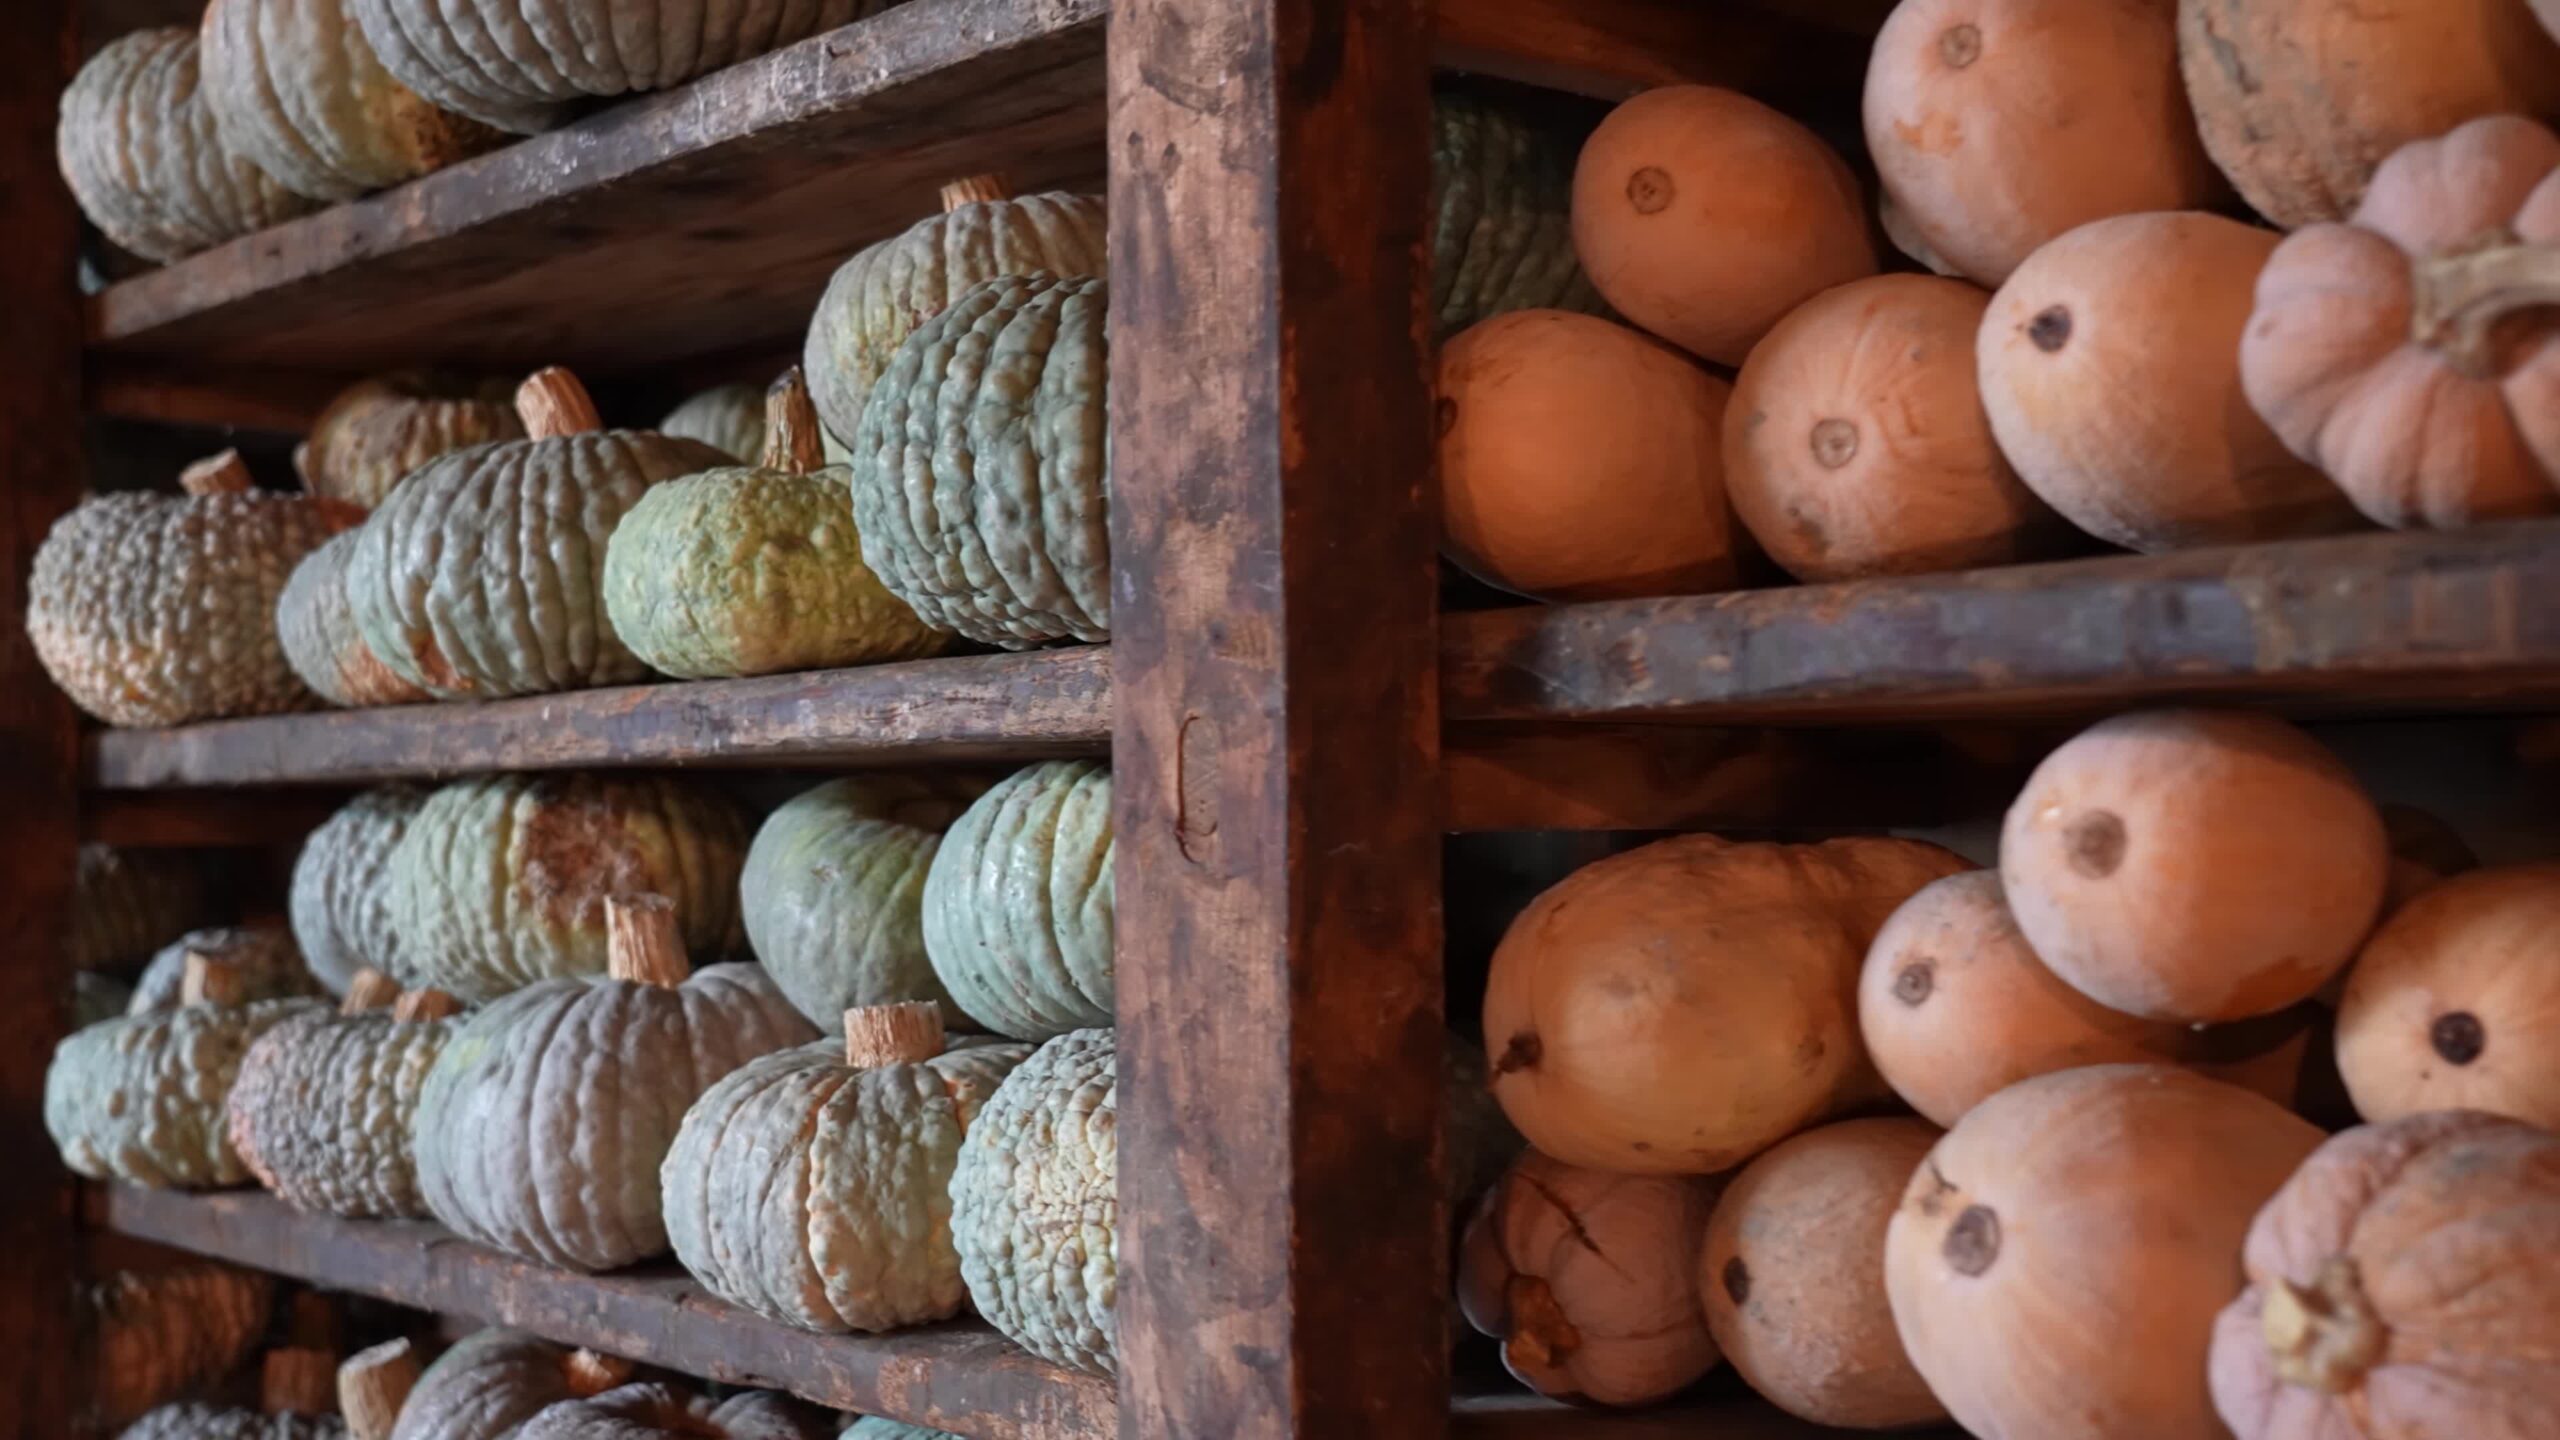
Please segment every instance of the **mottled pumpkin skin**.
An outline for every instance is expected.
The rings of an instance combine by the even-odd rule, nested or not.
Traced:
[[[606,901],[616,895],[655,893],[673,900],[687,948],[695,955],[724,954],[738,944],[737,881],[746,841],[743,823],[724,797],[658,777],[519,775],[463,781],[440,789],[417,810],[390,861],[391,917],[401,939],[401,980],[410,987],[433,986],[473,1002],[486,1000],[542,978],[601,973],[606,969]]]
[[[1052,761],[1029,766],[985,793],[952,825],[932,858],[923,889],[923,941],[933,968],[963,1012],[996,1033],[1034,1041],[1112,1022],[1114,995],[1112,839],[1109,769],[1097,761]]]
[[[968,291],[901,343],[872,394],[852,443],[851,489],[863,557],[886,586],[929,624],[1012,650],[1068,639],[1091,642],[1108,639],[1109,571],[1105,292],[1102,280],[1002,277]]]
[[[193,496],[121,491],[93,498],[54,524],[36,555],[28,594],[27,631],[48,673],[77,706],[114,726],[163,726],[311,708],[314,698],[288,664],[275,624],[278,599],[296,565],[330,536],[358,521],[360,513],[334,502],[263,492]]]
[[[684,399],[654,427],[661,434],[700,441],[716,448],[741,465],[753,464],[762,454],[766,424],[765,388],[741,381],[700,391]]]
[[[644,1440],[652,1436],[700,1437],[704,1440],[821,1440],[832,1427],[815,1407],[769,1392],[749,1392],[718,1401],[667,1382],[641,1382],[622,1386],[589,1399],[564,1401],[547,1408],[513,1433],[513,1440]]]
[[[390,77],[348,12],[347,0],[211,0],[201,25],[203,88],[224,142],[298,194],[322,201],[343,201],[432,171],[499,143],[499,133],[431,105]]]
[[[651,484],[724,465],[725,456],[705,444],[642,432],[593,432],[485,446],[445,455],[402,481],[364,527],[346,576],[349,600],[367,645],[399,676],[441,698],[489,698],[631,682],[648,672],[617,636],[605,615],[602,574],[606,548],[615,526]]]
[[[123,849],[95,843],[78,848],[70,943],[72,962],[83,972],[134,974],[156,950],[209,918],[206,863],[192,851]]]
[[[246,1053],[226,1103],[228,1138],[258,1182],[299,1209],[356,1217],[422,1217],[428,1212],[419,1192],[411,1152],[412,1123],[426,1073],[459,1021],[395,1022],[387,1010],[349,1016],[315,1013],[294,1016],[269,1031]]]
[[[1570,214],[1575,138],[1534,124],[1496,103],[1465,94],[1434,96],[1431,311],[1442,339],[1495,313],[1545,307],[1597,314],[1604,308],[1573,253]]]
[[[964,1139],[951,1183],[953,1236],[972,1303],[991,1325],[1030,1352],[1057,1364],[1104,1375],[1116,1373],[1113,1309],[1117,1289],[1116,1062],[1112,1031],[1096,1028],[1063,1035],[1043,1045],[1008,1076]]]
[[[413,1149],[421,1192],[434,1218],[464,1236],[516,1255],[583,1271],[610,1270],[663,1252],[668,1247],[658,1172],[687,1109],[718,1079],[757,1056],[814,1039],[817,1034],[753,965],[719,965],[697,972],[678,988],[591,977],[547,981],[526,987],[462,1020],[429,1070],[415,1116]]]
[[[126,1013],[137,1016],[172,1011],[180,1005],[187,953],[198,950],[222,958],[240,972],[242,1000],[256,1000],[322,996],[328,989],[305,962],[290,932],[269,922],[239,927],[212,927],[188,932],[158,951],[138,976]]]
[[[554,1404],[578,1397],[563,1366],[570,1353],[566,1348],[522,1332],[490,1326],[463,1337],[424,1370],[402,1408],[390,1440],[512,1440],[524,1422]]]
[[[239,1365],[265,1331],[274,1286],[265,1274],[209,1262],[148,1271],[119,1271],[82,1290],[81,1315],[96,1356],[97,1388],[91,1398],[90,1414],[97,1426],[118,1427],[184,1392],[221,1377]]]
[[[677,1258],[706,1286],[735,1304],[809,1329],[879,1331],[949,1318],[963,1310],[967,1297],[951,1235],[950,1181],[964,1135],[1006,1075],[1031,1053],[1031,1046],[963,1036],[939,1057],[917,1063],[858,1070],[845,1064],[843,1041],[832,1038],[751,1061],[711,1087],[689,1112],[661,1170],[666,1222]]]
[[[305,556],[292,572],[280,594],[275,617],[276,630],[289,668],[313,693],[332,705],[353,708],[418,702],[429,698],[424,690],[397,676],[366,646],[347,599],[344,573],[359,535],[352,530],[335,535]]]
[[[426,801],[426,792],[408,785],[390,785],[367,791],[347,803],[306,838],[290,880],[288,908],[294,936],[310,968],[334,994],[343,995],[358,971],[368,966],[394,976],[405,972],[400,931],[391,916],[390,860],[413,817]]]
[[[428,371],[398,372],[363,380],[338,393],[315,421],[309,436],[295,451],[294,461],[307,490],[370,508],[377,507],[402,479],[431,460],[463,448],[524,437],[525,431],[512,403],[514,385],[499,379],[475,381]]]
[[[250,1410],[228,1408],[204,1402],[190,1401],[164,1406],[142,1417],[122,1432],[120,1440],[344,1440],[348,1432],[339,1417],[288,1413],[269,1415]]]
[[[226,148],[199,90],[198,38],[191,26],[139,30],[110,43],[86,64],[62,97],[57,146],[61,171],[85,214],[117,245],[149,260],[170,262],[287,219],[312,208],[245,157]]]
[[[308,1000],[270,1000],[234,1007],[198,1006],[114,1020],[76,1032],[60,1042],[46,1076],[44,1119],[67,1167],[88,1178],[167,1188],[206,1188],[237,1185],[250,1177],[224,1134],[223,1103],[248,1047],[275,1024],[319,1008]]]

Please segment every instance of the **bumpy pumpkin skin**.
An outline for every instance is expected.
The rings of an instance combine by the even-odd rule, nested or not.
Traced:
[[[513,1433],[512,1440],[645,1440],[645,1436],[698,1437],[702,1440],[822,1440],[833,1427],[816,1408],[772,1392],[746,1392],[720,1401],[666,1382],[642,1382],[623,1386],[588,1399],[563,1401],[548,1407]]]
[[[426,792],[408,785],[390,785],[367,791],[348,802],[306,838],[290,882],[288,908],[294,936],[310,968],[334,994],[343,995],[358,971],[368,966],[394,976],[405,973],[401,934],[391,917],[390,861],[412,818],[426,801]]]
[[[261,1184],[299,1209],[355,1217],[419,1218],[426,1215],[411,1154],[412,1123],[425,1075],[457,1023],[451,1020],[395,1021],[387,1010],[348,1016],[312,1012],[295,1016],[270,1029],[247,1051],[226,1102],[228,1136],[243,1163]]]
[[[207,865],[191,851],[122,849],[95,843],[78,848],[70,943],[72,962],[82,972],[135,974],[156,950],[209,919]]]
[[[322,996],[329,991],[303,958],[290,932],[270,922],[238,927],[212,927],[189,932],[156,952],[138,977],[126,1013],[136,1016],[169,1012],[180,1006],[187,954],[198,951],[221,957],[239,972],[242,1000],[256,1000]]]
[[[401,938],[401,981],[445,990],[468,1001],[484,1001],[538,979],[603,972],[606,968],[606,901],[617,894],[659,893],[673,900],[688,950],[697,955],[727,954],[739,940],[736,885],[747,837],[735,809],[717,794],[659,777],[521,775],[464,781],[441,788],[415,813],[390,862],[391,918]]]
[[[2368,1121],[2390,1121],[2434,1110],[2471,1109],[2510,1116],[2550,1129],[2560,1129],[2560,965],[2550,942],[2560,931],[2560,863],[2490,868],[2450,878],[2416,896],[2371,936],[2350,972],[2338,1016],[2337,1057],[2356,1109]]]
[[[348,1431],[337,1416],[313,1416],[287,1412],[271,1415],[244,1409],[232,1409],[200,1401],[188,1401],[164,1406],[142,1417],[123,1431],[118,1440],[345,1440]]]
[[[58,1046],[46,1077],[45,1121],[66,1166],[85,1177],[164,1188],[210,1188],[240,1184],[250,1177],[224,1134],[223,1103],[245,1053],[257,1038],[286,1019],[319,1008],[308,1000],[268,1000],[235,1007],[201,1005],[106,1022],[69,1035]]]
[[[424,1370],[401,1409],[391,1440],[514,1440],[524,1422],[555,1404],[594,1393],[574,1382],[568,1349],[526,1333],[491,1327],[475,1331],[455,1343]]]
[[[1500,312],[1540,308],[1596,313],[1603,306],[1572,251],[1571,190],[1575,148],[1570,136],[1560,135],[1493,101],[1472,95],[1444,93],[1434,95],[1431,310],[1442,339]]]
[[[2551,1362],[2552,1297],[2560,1291],[2560,1138],[2515,1120],[2450,1110],[2352,1130],[2326,1143],[2256,1216],[2242,1255],[2249,1287],[2223,1313],[2215,1329],[2210,1372],[2216,1408],[2239,1440],[2375,1440],[2418,1435],[2460,1436],[2465,1440],[2532,1440],[2560,1432],[2560,1369]],[[2283,1289],[2309,1320],[2279,1351],[2268,1308]]]
[[[2420,266],[2472,253],[2489,236],[2560,248],[2560,136],[2531,120],[2497,115],[2404,147],[2381,165],[2349,225],[2308,225],[2278,246],[2258,280],[2254,313],[2241,341],[2241,378],[2251,403],[2296,454],[2322,467],[2370,520],[2390,527],[2456,529],[2485,520],[2560,512],[2560,324],[2548,309],[2518,312],[2477,342],[2420,314]]]
[[[986,1028],[1017,1039],[1041,1041],[1082,1028],[1109,1025],[1114,1018],[1114,902],[1110,772],[1094,761],[1052,761],[1029,766],[985,793],[950,827],[931,859],[923,888],[922,934],[930,964],[961,1011]]]
[[[2374,5],[2355,0],[2181,0],[2179,21],[2182,66],[2205,146],[2251,206],[2285,229],[2344,218],[2356,209],[2376,168],[2398,147],[2488,114],[2560,115],[2560,50],[2518,0],[2428,0],[2421,4]]]
[[[2324,1137],[2317,1128],[2262,1098],[2172,1067],[2108,1065],[2059,1072],[2013,1086],[1973,1109],[1920,1163],[1887,1229],[1884,1278],[1896,1326],[1915,1366],[1957,1423],[1973,1434],[2007,1440],[2070,1435],[2218,1437],[2205,1365],[2214,1319],[2233,1294],[2233,1258],[2256,1211]]]
[[[287,664],[304,685],[328,704],[352,708],[413,703],[429,698],[424,690],[395,675],[365,644],[346,596],[345,571],[359,535],[351,530],[334,536],[306,555],[293,570],[279,596],[274,622]]]
[[[412,471],[454,450],[523,437],[526,431],[512,404],[513,385],[502,380],[474,381],[422,370],[384,375],[360,381],[335,396],[314,423],[310,436],[295,452],[295,465],[309,491],[373,509]]]
[[[864,561],[926,624],[1011,650],[1059,640],[1102,641],[1109,633],[1108,443],[1105,423],[1106,299],[1103,281],[1011,275],[968,290],[901,342],[871,393],[852,443],[851,492]]]
[[[63,95],[57,145],[61,170],[85,214],[119,247],[150,260],[170,262],[293,217],[313,207],[244,157],[226,148],[199,90],[198,34],[190,26],[140,30],[111,42],[87,63]]]
[[[1113,1309],[1117,1289],[1116,1058],[1111,1030],[1074,1031],[1045,1043],[1007,1077],[964,1139],[951,1182],[953,1238],[971,1301],[987,1322],[1025,1349],[1054,1363],[1097,1374],[1116,1374]]]
[[[761,455],[765,432],[765,389],[749,383],[739,382],[709,388],[689,396],[666,415],[654,429],[664,435],[697,440],[723,452],[739,465],[753,464]]]
[[[81,1315],[94,1351],[98,1384],[89,1412],[97,1425],[113,1429],[195,1387],[218,1379],[238,1366],[265,1332],[274,1287],[267,1275],[223,1265],[200,1263],[149,1271],[119,1271],[82,1290]]]

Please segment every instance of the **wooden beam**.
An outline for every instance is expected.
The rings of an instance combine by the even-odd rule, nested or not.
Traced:
[[[301,435],[347,381],[345,376],[261,370],[208,372],[144,362],[116,362],[91,365],[83,403],[87,412],[107,418],[193,428],[253,431],[281,435]]]
[[[1726,0],[1666,4],[1664,0],[1437,0],[1435,54],[1442,66],[1615,101],[1654,86],[1688,83],[1717,85],[1749,93],[1786,108],[1855,106],[1865,66],[1865,46],[1831,27]]]
[[[249,805],[233,790],[96,791],[85,797],[79,815],[81,840],[131,849],[168,849],[298,847],[313,828],[326,821],[346,796],[338,789],[268,792]]]

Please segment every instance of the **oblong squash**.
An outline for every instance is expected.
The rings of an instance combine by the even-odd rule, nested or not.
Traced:
[[[922,895],[922,934],[927,957],[948,993],[969,1018],[1002,1035],[1036,1041],[1113,1021],[1114,987],[1111,791],[1109,767],[1095,761],[1051,761],[1029,766],[984,793],[951,826],[929,862]]]
[[[308,491],[374,509],[410,472],[451,451],[524,436],[524,427],[512,401],[513,384],[499,379],[480,380],[434,371],[403,371],[362,380],[336,394],[315,420],[307,438],[294,452],[294,464]]]
[[[2368,940],[2350,972],[2338,1014],[2337,1059],[2358,1113],[2370,1121],[2390,1121],[2433,1110],[2470,1109],[2505,1115],[2560,1130],[2560,960],[2550,941],[2560,930],[2560,863],[2492,867],[2447,879],[2412,898]]]
[[[384,70],[350,13],[349,0],[210,0],[201,23],[203,92],[225,143],[296,193],[320,201],[342,201],[428,173],[500,143],[499,133],[434,106],[399,84]]]
[[[335,535],[308,554],[293,569],[277,600],[275,627],[288,666],[311,691],[330,704],[352,708],[413,703],[428,699],[427,692],[396,675],[366,646],[346,594],[345,575],[358,535],[354,530]]]
[[[951,1181],[952,1234],[970,1299],[982,1318],[1018,1345],[1050,1362],[1105,1376],[1116,1372],[1113,1315],[1117,1285],[1116,1054],[1110,1029],[1072,1031],[1046,1042],[1007,1076],[963,1139]]]

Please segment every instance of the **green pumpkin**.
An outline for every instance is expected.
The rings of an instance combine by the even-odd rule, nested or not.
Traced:
[[[1106,1375],[1116,1372],[1114,1309],[1117,1284],[1116,1054],[1112,1030],[1091,1028],[1053,1038],[1012,1071],[981,1112],[962,1143],[951,1182],[953,1238],[970,1298],[983,1319],[1024,1349],[1055,1364]]]
[[[1604,306],[1575,259],[1570,224],[1571,181],[1578,145],[1572,138],[1535,125],[1510,108],[1472,96],[1450,93],[1434,97],[1431,314],[1442,339],[1494,314],[1533,307],[1600,313]]]
[[[877,1416],[856,1418],[839,1436],[837,1440],[962,1440],[951,1433],[906,1424]]]
[[[243,1004],[199,1004],[107,1021],[70,1034],[58,1045],[46,1075],[43,1118],[66,1166],[86,1178],[165,1188],[211,1188],[241,1184],[250,1176],[226,1135],[224,1104],[244,1055],[259,1036],[297,1014],[325,1011],[312,1000],[264,1000]]]
[[[739,465],[752,464],[762,455],[766,426],[766,396],[763,388],[747,382],[734,382],[697,392],[679,403],[655,427],[660,434],[702,441],[721,451]]]
[[[953,824],[933,858],[924,885],[922,926],[927,955],[954,1001],[979,1025],[1017,1039],[1040,1040],[1113,1021],[1113,905],[1110,771],[1098,761],[1078,760],[1035,763],[991,789]]]
[[[390,915],[390,861],[410,822],[427,799],[426,792],[404,783],[367,790],[342,806],[306,838],[289,881],[288,908],[293,935],[309,967],[334,994],[344,995],[360,970],[369,967],[394,976],[404,973],[400,932]]]
[[[603,593],[612,628],[645,664],[679,678],[718,678],[873,663],[935,654],[949,637],[928,627],[863,564],[844,470],[821,468],[817,419],[797,369],[778,381],[769,400],[769,431],[761,466],[717,468],[655,487],[642,496],[614,532],[605,563]]]

